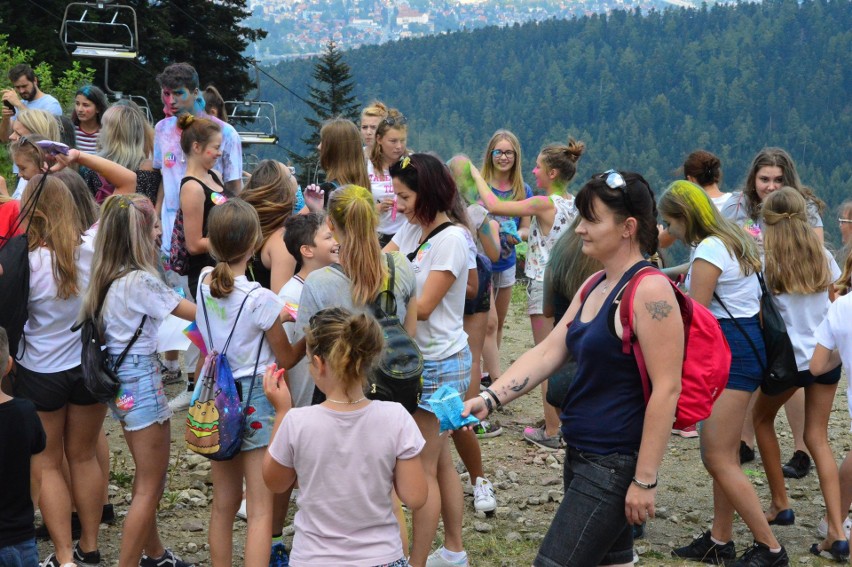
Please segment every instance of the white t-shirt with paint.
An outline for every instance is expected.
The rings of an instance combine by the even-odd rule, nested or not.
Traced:
[[[829,350],[838,350],[843,364],[847,370],[848,385],[847,390],[847,399],[850,416],[852,416],[852,374],[848,371],[852,366],[852,327],[849,323],[852,319],[852,294],[847,294],[836,299],[829,307],[825,319],[817,328],[815,334],[816,342]]]
[[[401,253],[405,255],[417,250],[411,265],[415,275],[418,298],[423,295],[426,280],[432,271],[448,271],[457,277],[426,321],[417,321],[415,340],[425,359],[435,361],[444,359],[461,351],[467,344],[467,335],[463,329],[463,313],[469,265],[469,247],[464,228],[457,226],[448,227],[421,245],[422,228],[418,225],[406,224],[395,235],[392,241],[397,244]]]
[[[395,199],[395,194],[393,190],[392,179],[386,171],[377,173],[371,161],[367,159],[367,170],[371,185],[371,191],[376,204],[388,198]],[[394,214],[394,208],[389,209],[391,210],[380,213],[379,218],[378,232],[384,234],[395,234],[406,221],[405,216],[400,214]]]
[[[690,289],[694,260],[699,259],[706,261],[721,270],[716,286],[715,292],[722,300],[733,317],[738,318],[752,317],[759,312],[761,292],[759,282],[755,273],[748,276],[743,275],[739,262],[732,256],[719,238],[713,236],[705,239],[692,250],[690,264],[685,282],[686,288]],[[713,298],[710,305],[710,310],[717,319],[726,319],[730,317],[723,307]]]

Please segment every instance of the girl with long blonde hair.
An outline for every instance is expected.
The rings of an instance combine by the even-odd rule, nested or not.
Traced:
[[[404,218],[396,213],[396,203],[389,168],[403,157],[409,153],[407,146],[408,128],[408,119],[396,108],[388,110],[387,115],[379,122],[375,134],[375,142],[372,148],[367,165],[371,189],[376,209],[379,214],[379,221],[377,230],[380,246],[384,247],[405,222]]]
[[[840,270],[830,253],[826,250],[808,223],[806,199],[791,187],[783,187],[766,198],[761,209],[764,229],[765,281],[783,318],[794,349],[798,372],[795,387],[773,395],[758,392],[753,411],[755,433],[770,489],[771,501],[767,516],[772,519],[792,514],[787,495],[774,421],[779,409],[799,388],[804,389],[804,441],[815,462],[826,509],[827,520],[823,520],[825,536],[823,541],[812,546],[811,552],[819,555],[823,550],[839,561],[848,559],[849,549],[843,527],[844,513],[840,505],[840,488],[837,468],[828,438],[828,421],[841,373],[840,366],[819,376],[809,371],[810,359],[817,345],[815,332],[829,310],[831,282],[837,279]]]
[[[138,331],[138,336],[116,370],[121,384],[118,394],[108,405],[121,426],[135,465],[131,505],[124,523],[119,562],[120,567],[156,564],[161,561],[179,561],[162,544],[156,525],[156,510],[164,490],[163,479],[168,469],[170,441],[170,411],[164,391],[157,352],[157,330],[164,317],[172,314],[189,321],[195,320],[196,306],[180,296],[163,281],[157,271],[158,255],[157,239],[161,232],[159,218],[149,198],[134,193],[129,195],[112,195],[104,202],[95,243],[95,254],[90,283],[81,308],[80,319],[93,318],[102,331],[112,364],[116,366],[120,355]]]
[[[500,377],[501,372],[499,354],[503,327],[508,310],[516,277],[516,256],[515,247],[521,240],[525,240],[529,230],[531,220],[529,216],[491,215],[500,225],[500,234],[501,252],[500,257],[492,266],[492,283],[494,298],[489,315],[486,337],[483,349],[483,360],[486,373],[483,380],[486,385]],[[493,194],[499,201],[519,201],[533,197],[533,192],[523,180],[522,155],[520,141],[511,131],[500,129],[493,134],[487,145],[481,168],[482,176]]]
[[[326,174],[326,181],[334,182],[338,187],[350,184],[366,187],[371,184],[361,146],[361,137],[355,124],[349,120],[340,117],[327,120],[323,125],[320,131],[320,164]]]
[[[714,513],[712,527],[688,545],[673,550],[672,555],[679,558],[718,563],[735,559],[736,553],[732,539],[734,512],[738,513],[753,534],[755,543],[740,561],[765,561],[769,564],[785,564],[788,556],[773,534],[753,487],[740,467],[738,445],[751,395],[760,385],[767,360],[759,320],[761,290],[756,274],[761,270],[762,264],[756,243],[747,233],[721,215],[705,192],[698,185],[682,180],[672,183],[660,199],[659,211],[671,234],[692,248],[690,265],[685,282],[691,296],[715,315],[730,346],[732,359],[728,385],[715,403],[710,417],[701,424],[699,431],[702,461],[713,479]],[[785,517],[772,518],[772,523],[782,523]]]
[[[17,374],[13,382],[13,393],[34,403],[47,437],[46,451],[32,457],[34,476],[40,479],[39,506],[54,545],[53,555],[46,561],[60,564],[99,561],[98,532],[102,512],[104,479],[96,457],[96,445],[107,408],[95,400],[84,386],[81,362],[81,340],[78,332],[68,332],[75,323],[82,301],[82,293],[88,286],[93,254],[92,233],[82,233],[72,194],[61,181],[52,176],[39,174],[31,178],[23,195],[22,209],[32,200],[36,207],[28,220],[29,240],[30,288],[27,306],[29,316],[18,351]],[[79,542],[72,548],[71,526],[72,494],[82,528]],[[63,460],[66,455],[70,470],[70,486],[63,473]]]
[[[549,258],[550,249],[555,241],[571,224],[577,213],[573,195],[568,192],[568,185],[576,174],[578,161],[585,151],[585,144],[569,137],[567,144],[551,144],[544,147],[536,158],[536,166],[533,171],[538,187],[546,192],[544,196],[535,196],[521,200],[501,200],[477,172],[475,177],[482,202],[492,214],[512,217],[516,219],[531,218],[528,236],[529,245],[524,273],[529,277],[527,312],[529,316],[535,345],[539,343],[553,330],[553,318],[544,316],[543,293],[544,272]],[[542,404],[545,422],[542,427],[526,427],[523,435],[526,440],[543,448],[556,449],[560,446],[560,422],[558,413],[546,400],[547,382],[542,382]],[[505,158],[501,159],[496,164],[503,165]]]

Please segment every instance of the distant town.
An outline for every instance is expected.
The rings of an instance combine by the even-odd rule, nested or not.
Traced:
[[[246,23],[269,31],[268,38],[249,47],[249,55],[266,62],[310,56],[319,53],[330,39],[344,50],[366,45],[379,44],[403,38],[418,37],[495,25],[503,26],[555,18],[560,19],[606,12],[616,9],[659,9],[671,5],[692,5],[690,0],[248,0],[252,15]]]

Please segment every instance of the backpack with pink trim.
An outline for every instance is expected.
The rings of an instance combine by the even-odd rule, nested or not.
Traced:
[[[731,352],[717,319],[708,309],[683,293],[667,276],[667,281],[671,284],[677,300],[684,327],[684,356],[681,392],[677,405],[673,429],[683,429],[709,417],[714,403],[726,386],[730,372]],[[619,317],[623,329],[622,350],[624,354],[634,353],[641,377],[646,404],[650,398],[651,386],[641,348],[632,328],[634,297],[639,283],[644,277],[662,273],[652,265],[639,270],[619,292],[615,300],[619,305]],[[586,296],[606,276],[602,271],[591,277],[581,292],[581,298]]]

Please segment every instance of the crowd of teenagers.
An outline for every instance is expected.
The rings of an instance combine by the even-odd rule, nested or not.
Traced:
[[[375,101],[363,110],[359,125],[342,118],[327,120],[320,130],[319,161],[326,182],[301,189],[288,165],[269,159],[244,173],[239,135],[225,120],[222,98],[212,86],[201,91],[197,72],[187,63],[176,63],[157,76],[167,117],[151,127],[133,103],[113,103],[94,85],[79,89],[69,121],[26,64],[8,72],[15,89],[4,90],[0,139],[9,143],[18,184],[0,179],[0,246],[26,233],[29,287],[23,333],[0,332],[0,567],[100,566],[99,525],[117,521],[107,493],[111,462],[103,425],[108,411],[120,425],[134,464],[132,499],[123,521],[118,564],[122,567],[188,566],[168,548],[157,529],[157,509],[167,484],[173,415],[191,425],[205,356],[193,345],[182,356],[158,343],[159,326],[172,316],[196,324],[206,351],[226,352],[245,417],[240,451],[228,460],[211,460],[213,495],[207,529],[212,566],[462,566],[471,564],[463,542],[464,491],[450,448],[451,440],[470,477],[475,511],[494,513],[498,497],[483,468],[480,440],[502,434],[491,413],[534,388],[542,392],[541,421],[524,429],[523,439],[547,450],[564,449],[564,497],[533,561],[540,567],[634,564],[634,545],[667,482],[657,474],[671,434],[697,438],[713,490],[713,524],[699,538],[670,552],[679,559],[757,567],[788,565],[788,555],[771,528],[796,522],[783,478],[805,476],[814,461],[826,510],[810,553],[848,562],[852,458],[838,467],[827,436],[829,417],[844,363],[852,364],[852,255],[852,202],[839,209],[844,247],[832,255],[823,242],[824,203],[799,179],[793,159],[781,148],[765,148],[755,156],[739,192],[721,192],[721,160],[703,149],[687,155],[681,179],[657,195],[640,173],[614,170],[582,176],[579,190],[570,187],[587,147],[576,139],[543,145],[534,159],[535,191],[524,182],[521,146],[515,134],[501,129],[488,140],[480,167],[463,155],[448,161],[407,148],[408,121],[402,112]],[[687,343],[675,283],[719,322],[719,348],[731,350],[727,382],[706,420],[673,430]],[[366,398],[364,384],[384,352],[384,333],[371,306],[381,294],[391,294],[394,314],[423,356],[422,393],[415,408]],[[760,316],[764,292],[773,296],[795,351],[795,385],[778,392],[763,388],[767,361]],[[518,268],[515,246],[526,240],[527,309],[534,345],[506,370],[500,367],[500,345]],[[86,385],[78,323],[94,319],[120,383],[118,394],[103,404]],[[464,400],[462,415],[480,420],[449,433],[429,400],[448,389]],[[757,443],[772,498],[762,504],[740,463],[753,458]],[[795,440],[795,455],[783,465],[774,422],[783,405]],[[689,251],[689,262],[659,270],[660,250],[680,240]],[[238,516],[248,521],[242,557],[235,557],[233,523]],[[296,503],[292,547],[282,540],[292,494]],[[754,543],[733,541],[735,512],[750,531]],[[49,538],[52,552],[39,564],[36,532]],[[619,307],[632,280],[629,318],[619,317]],[[168,383],[186,384],[172,401],[164,393]],[[5,264],[0,278],[20,277],[19,266]],[[34,509],[39,508],[44,526],[34,527]],[[66,142],[67,153],[43,142]],[[433,548],[442,519],[442,545]]]

